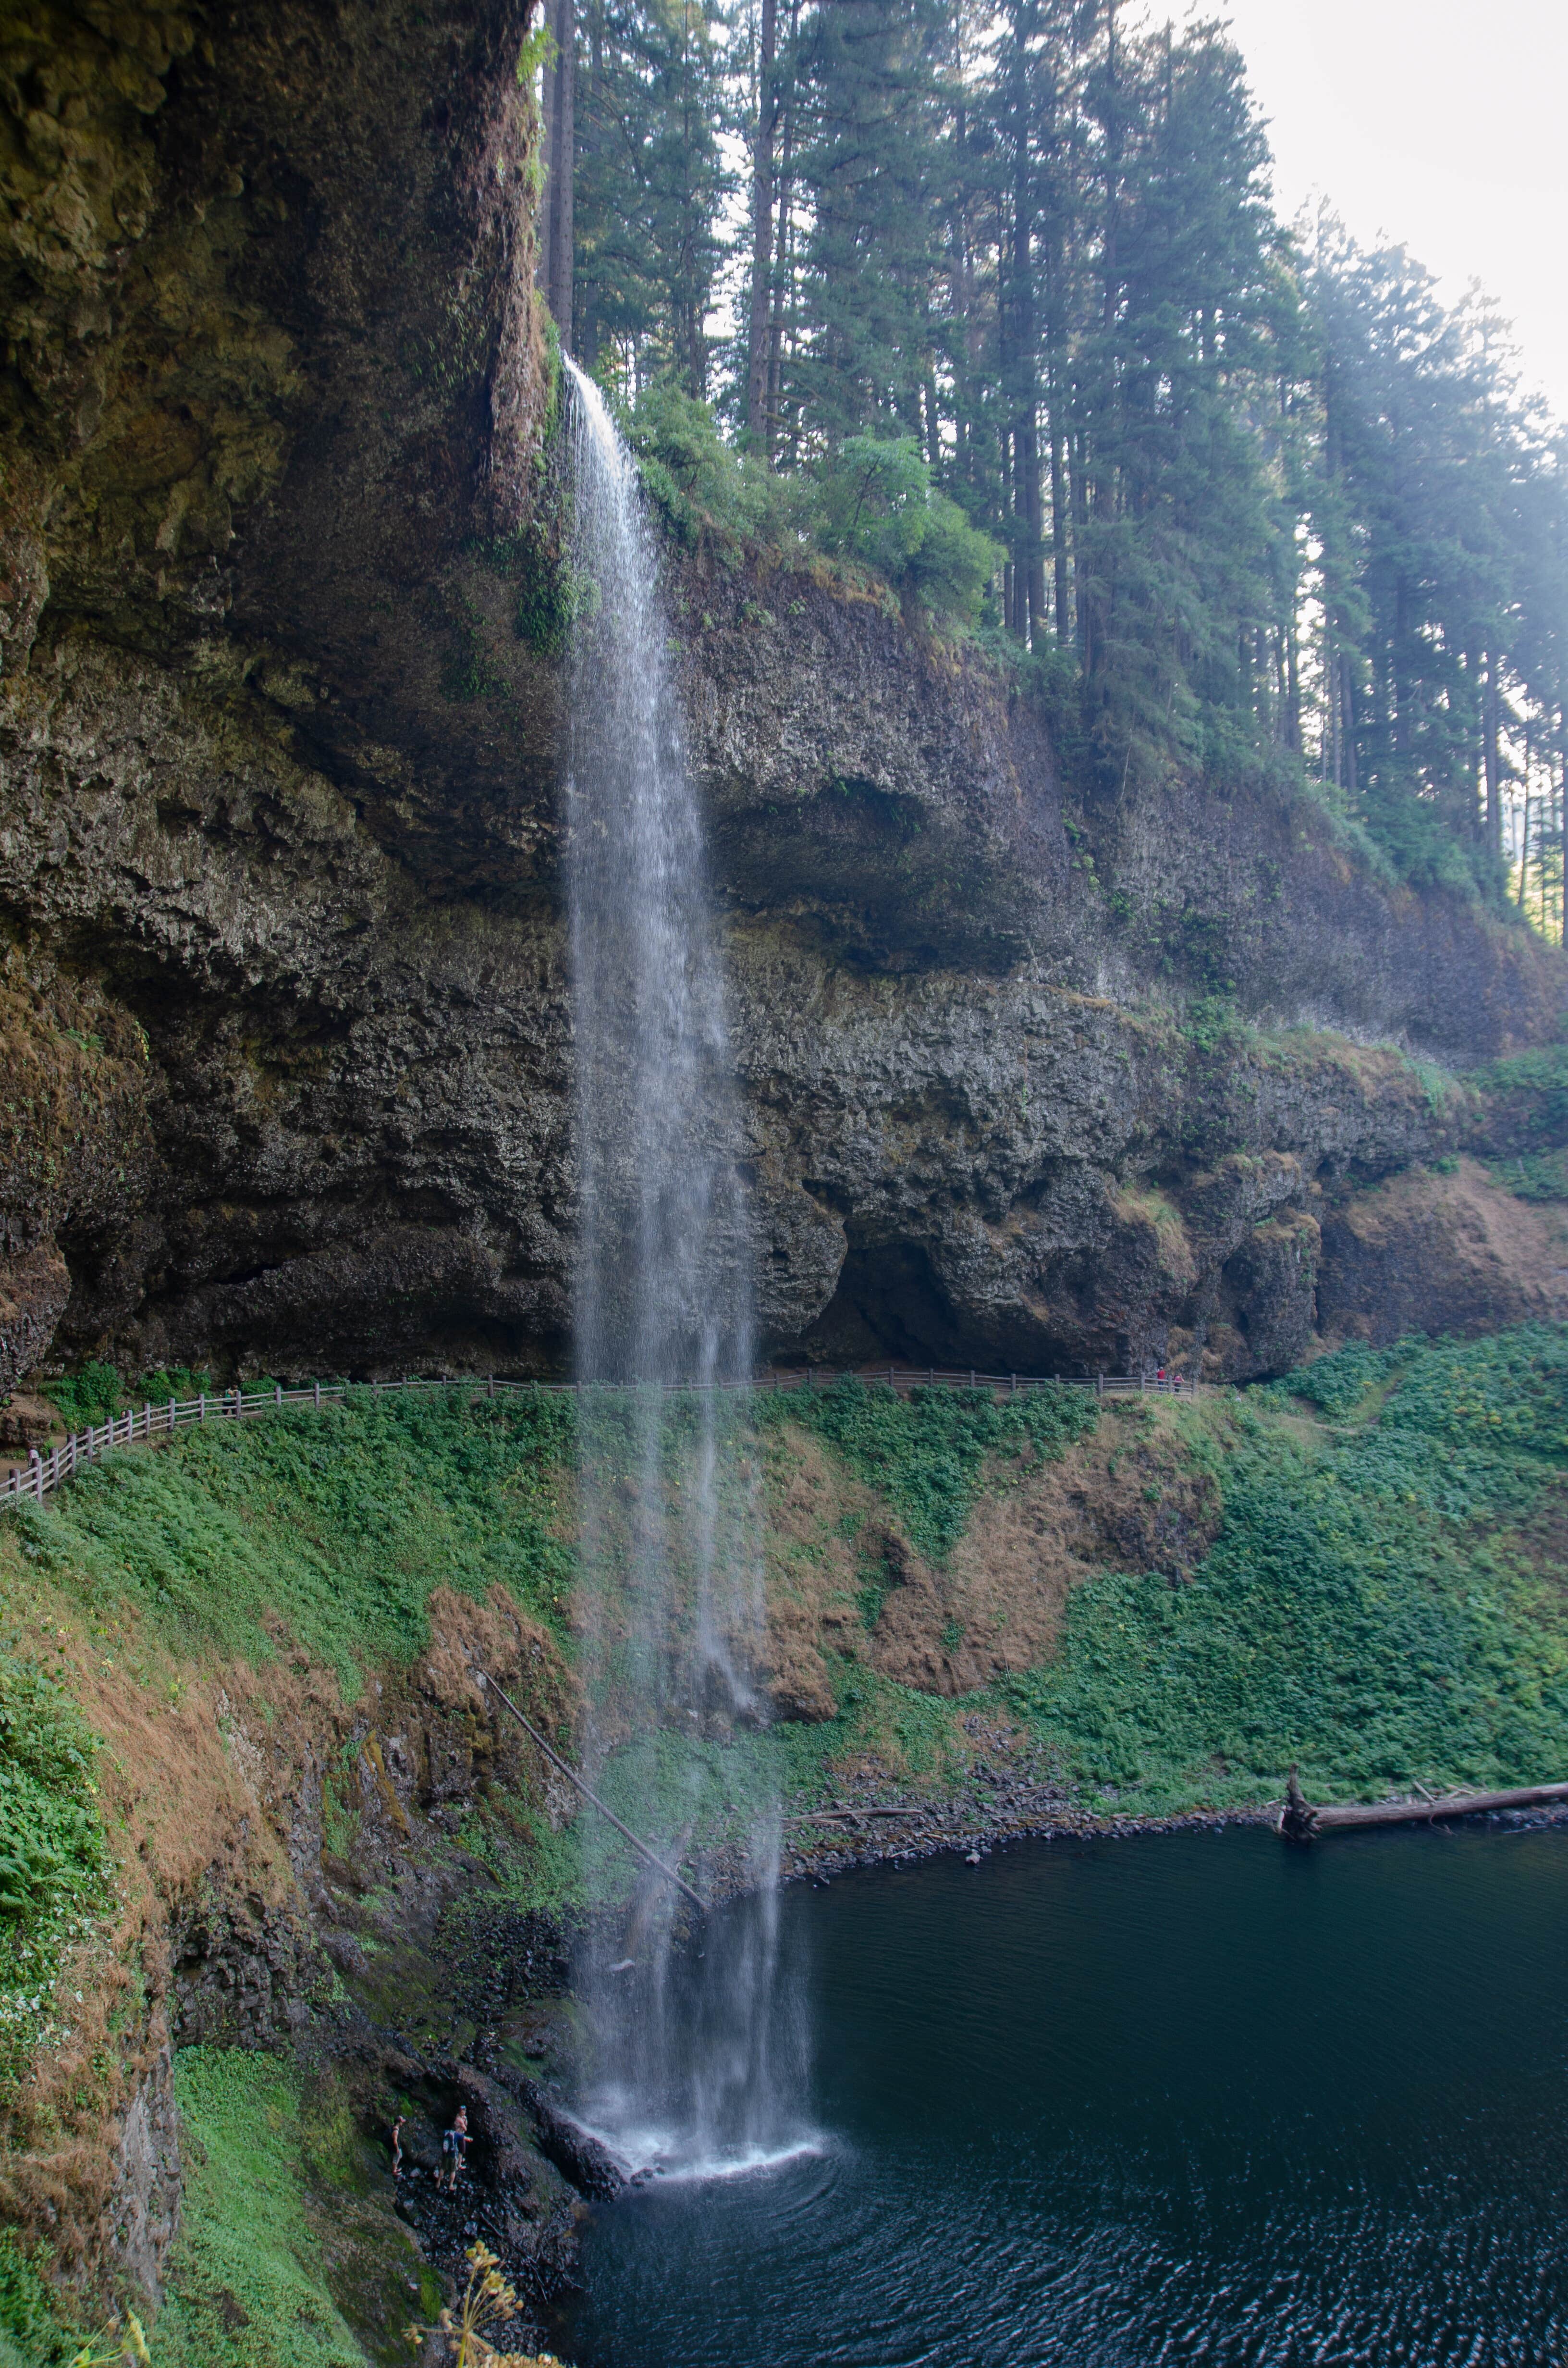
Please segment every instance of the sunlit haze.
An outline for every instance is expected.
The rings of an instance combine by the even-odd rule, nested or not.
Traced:
[[[1568,417],[1568,301],[1564,294],[1564,241],[1568,229],[1568,145],[1562,117],[1568,79],[1568,10],[1557,0],[1233,0],[1233,6],[1195,12],[1228,17],[1270,131],[1278,211],[1287,218],[1323,195],[1362,245],[1386,238],[1405,246],[1438,277],[1449,302],[1478,279],[1513,324],[1526,382],[1544,392],[1559,417]]]

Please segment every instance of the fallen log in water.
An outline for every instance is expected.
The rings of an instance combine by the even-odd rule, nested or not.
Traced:
[[[1568,1803],[1568,1782],[1489,1792],[1456,1793],[1416,1799],[1369,1804],[1312,1804],[1301,1793],[1295,1766],[1290,1770],[1286,1801],[1278,1821],[1278,1831],[1289,1840],[1305,1843],[1328,1831],[1420,1822],[1432,1822],[1484,1812]]]

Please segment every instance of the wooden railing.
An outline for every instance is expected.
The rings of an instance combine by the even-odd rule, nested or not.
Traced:
[[[0,1482],[0,1508],[38,1500],[117,1449],[160,1440],[192,1424],[249,1418],[291,1407],[322,1406],[366,1393],[378,1397],[390,1391],[460,1392],[487,1398],[533,1392],[573,1395],[630,1385],[499,1380],[493,1376],[475,1381],[411,1379],[381,1383],[316,1382],[301,1387],[199,1394],[192,1398],[149,1403],[69,1437],[46,1453],[35,1449]],[[980,1388],[1012,1397],[1051,1388],[1085,1389],[1103,1397],[1159,1395],[1196,1398],[1200,1385],[1194,1381],[1161,1379],[1152,1375],[1063,1378],[892,1367],[858,1369],[857,1378],[906,1394],[919,1387]],[[690,1395],[717,1390],[808,1390],[829,1385],[843,1376],[835,1370],[808,1367],[787,1372],[769,1370],[748,1382],[673,1383],[660,1385],[665,1395]]]

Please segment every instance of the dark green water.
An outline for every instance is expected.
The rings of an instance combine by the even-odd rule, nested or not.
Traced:
[[[582,2368],[914,2368],[914,2362],[968,2368],[1153,2368],[1153,2363],[1556,2364],[1568,2349],[1568,1830],[1380,1834],[1290,1852],[1269,1834],[1235,1830],[1082,1847],[1020,1846],[973,1867],[949,1858],[785,1895],[785,1942],[805,1964],[814,2030],[817,2156],[728,2181],[653,2186],[596,2214],[586,2246],[589,2287],[557,2341]]]

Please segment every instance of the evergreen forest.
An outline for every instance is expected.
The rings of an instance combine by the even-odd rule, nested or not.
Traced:
[[[1267,130],[1223,24],[1134,18],[1121,0],[555,0],[525,70],[539,68],[550,160],[541,277],[573,356],[617,396],[652,484],[687,538],[806,547],[885,581],[915,621],[976,637],[1028,677],[1085,779],[1171,767],[1318,789],[1386,871],[1507,905],[1554,940],[1562,937],[1568,530],[1564,431],[1521,384],[1506,326],[1479,290],[1450,305],[1409,252],[1358,248],[1332,215],[1285,225],[1272,208]]]

